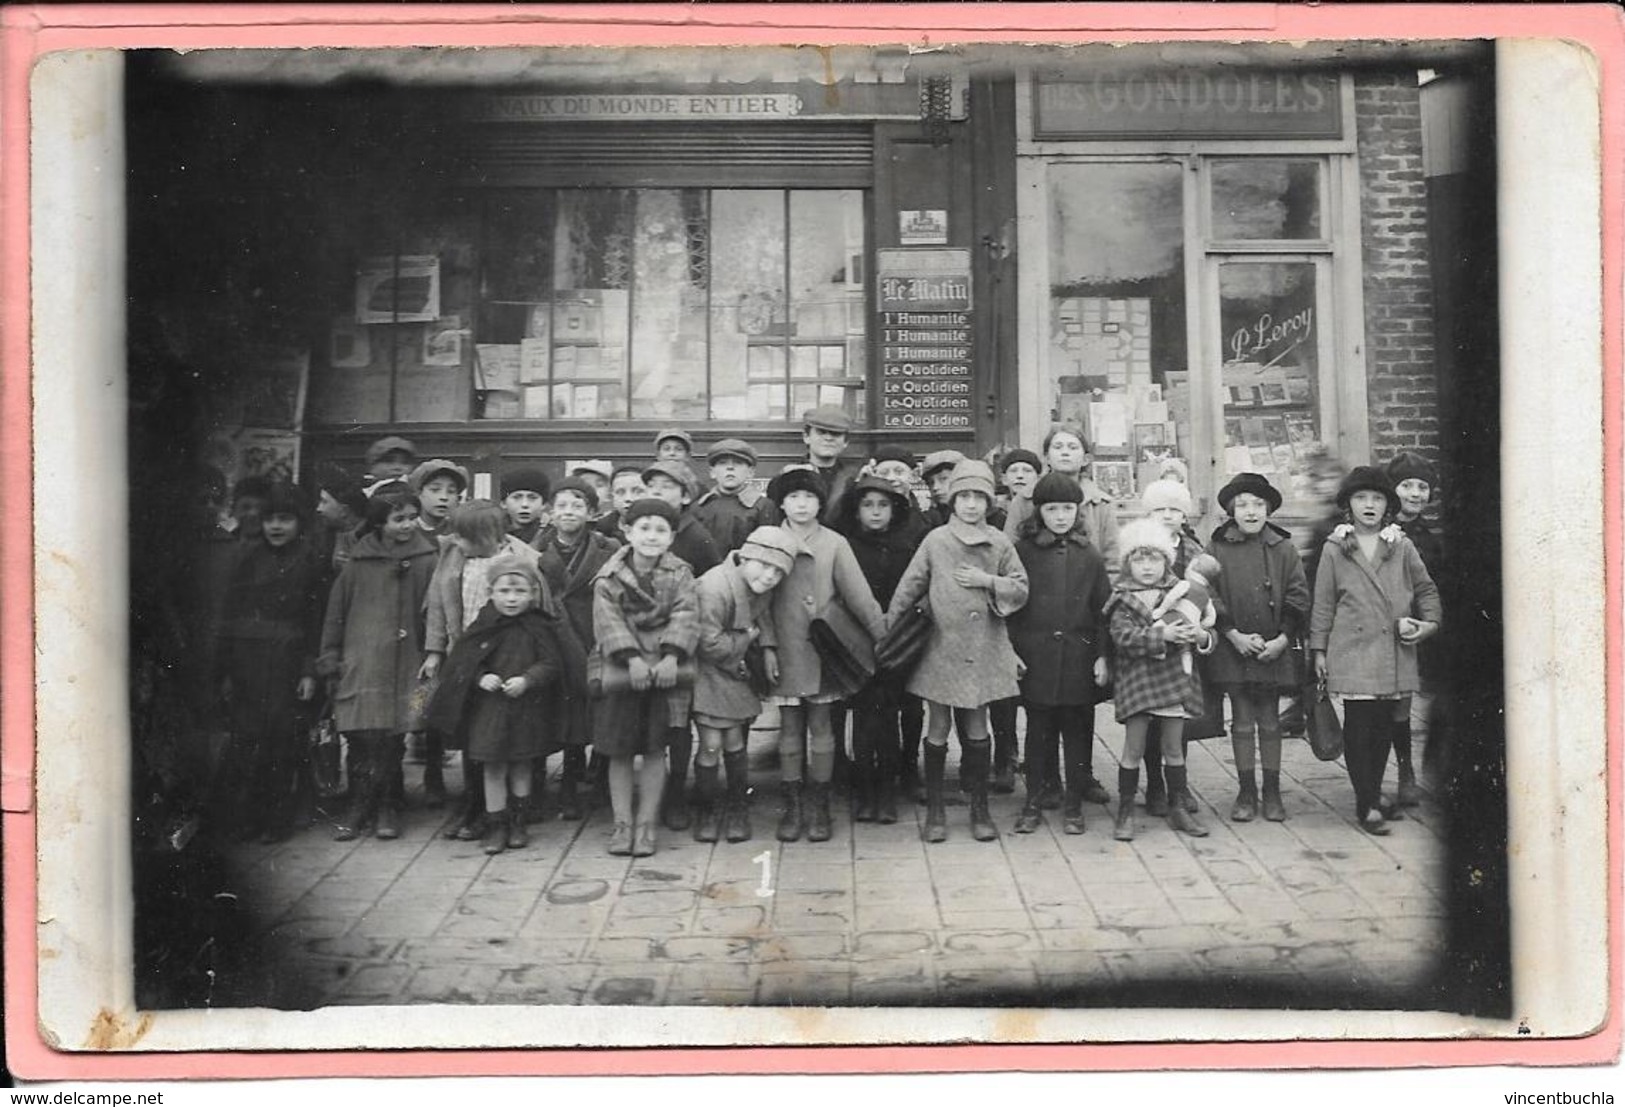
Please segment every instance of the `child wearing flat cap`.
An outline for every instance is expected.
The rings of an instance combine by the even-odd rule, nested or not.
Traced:
[[[763,492],[752,485],[758,458],[756,449],[744,440],[731,438],[718,441],[707,452],[712,487],[697,498],[689,510],[690,515],[711,534],[722,554],[738,549],[751,532],[762,526],[777,525],[777,510]]]

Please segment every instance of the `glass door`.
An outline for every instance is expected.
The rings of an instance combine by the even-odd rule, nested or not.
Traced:
[[[1338,425],[1333,349],[1331,259],[1323,254],[1208,254],[1204,275],[1204,366],[1217,387],[1208,390],[1216,435],[1208,448],[1215,490],[1240,472],[1264,474],[1284,495],[1283,514],[1301,518],[1318,510],[1311,484],[1311,466]]]

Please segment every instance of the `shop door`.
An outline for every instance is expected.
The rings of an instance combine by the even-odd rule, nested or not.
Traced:
[[[1195,392],[1207,400],[1204,422],[1213,433],[1199,435],[1196,446],[1211,477],[1213,493],[1237,473],[1262,473],[1284,496],[1282,515],[1301,520],[1320,512],[1312,478],[1338,420],[1334,367],[1332,261],[1328,256],[1308,253],[1251,254],[1209,253],[1204,259],[1201,297],[1203,332],[1199,361],[1202,381]]]

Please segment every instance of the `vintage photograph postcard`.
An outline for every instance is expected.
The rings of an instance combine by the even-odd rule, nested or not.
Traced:
[[[30,445],[31,512],[11,504],[11,621],[7,729],[8,979],[53,1056],[207,1054],[329,1050],[708,1049],[832,1046],[920,1046],[904,1068],[943,1065],[948,1044],[1054,1046],[1037,1067],[1077,1067],[1076,1044],[1157,1045],[1156,1066],[1223,1063],[1197,1046],[1240,1043],[1228,1064],[1282,1066],[1569,1059],[1617,1034],[1617,798],[1619,237],[1618,110],[1619,25],[1577,18],[1565,36],[1421,7],[1407,30],[1287,13],[1279,27],[1151,26],[1129,37],[1020,22],[1001,33],[944,4],[942,30],[816,23],[735,42],[726,26],[594,28],[577,7],[544,26],[449,16],[422,41],[335,20],[315,41],[245,15],[125,37],[9,25],[29,135],[25,256],[8,271],[7,431]]]

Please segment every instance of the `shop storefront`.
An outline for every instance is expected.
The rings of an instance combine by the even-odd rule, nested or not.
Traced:
[[[293,115],[267,100],[241,129],[285,130],[279,157],[201,172],[207,153],[176,139],[161,182],[206,244],[231,234],[250,244],[225,311],[189,289],[188,257],[154,280],[175,334],[195,345],[210,319],[241,320],[226,343],[274,318],[264,354],[233,352],[238,382],[272,381],[216,422],[231,436],[305,471],[321,460],[358,465],[370,440],[395,431],[484,475],[527,462],[560,471],[571,458],[647,458],[656,429],[680,425],[700,443],[744,436],[761,450],[761,476],[802,454],[799,413],[818,405],[842,406],[855,421],[852,455],[885,438],[917,450],[1035,446],[1058,419],[1086,426],[1097,480],[1131,511],[1165,457],[1184,460],[1203,511],[1232,472],[1262,471],[1286,494],[1288,515],[1314,511],[1310,472],[1323,455],[1354,461],[1440,446],[1433,284],[1418,58],[1377,53],[1352,66],[1326,54],[1274,64],[1285,52],[1222,60],[1164,47],[985,65],[884,50],[780,51],[637,69],[627,57],[523,58],[498,80],[435,54],[382,71],[399,85],[369,99],[308,90]],[[243,119],[246,101],[213,88],[220,118]]]

